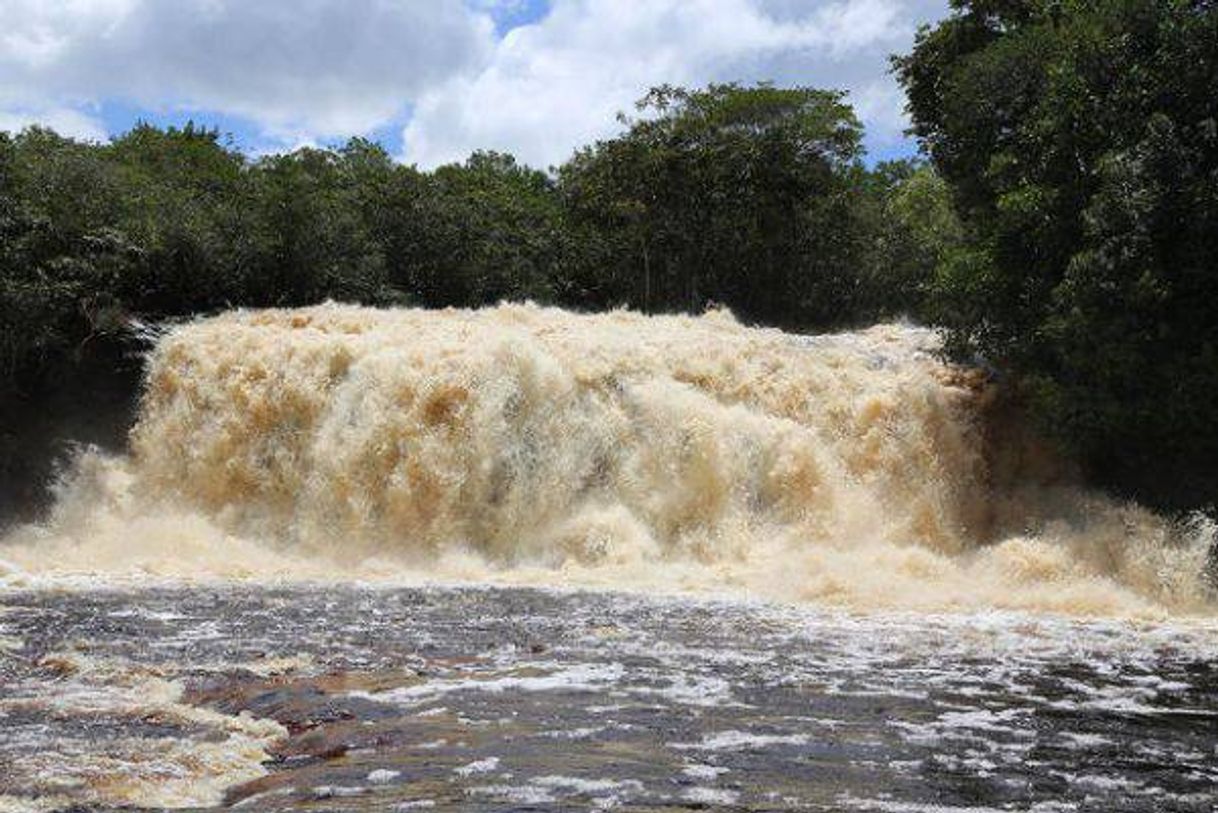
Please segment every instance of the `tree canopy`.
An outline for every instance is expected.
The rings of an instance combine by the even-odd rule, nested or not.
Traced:
[[[912,53],[896,60],[897,74],[907,90],[914,129],[950,189],[967,234],[965,244],[946,258],[936,276],[935,316],[950,329],[956,352],[983,354],[1017,375],[1048,426],[1080,453],[1097,476],[1113,485],[1172,504],[1196,504],[1218,495],[1213,459],[1218,452],[1218,425],[1212,409],[1218,394],[1218,69],[1218,6],[1207,0],[954,0],[951,17],[919,34]]]
[[[827,325],[854,313],[866,240],[859,212],[862,128],[841,93],[807,88],[743,87],[729,83],[695,91],[659,86],[638,103],[638,118],[623,117],[626,133],[583,149],[559,170],[559,183],[572,218],[597,248],[585,278],[588,298],[597,305],[617,301],[646,310],[701,309],[708,300],[729,304],[746,318],[787,325]]]

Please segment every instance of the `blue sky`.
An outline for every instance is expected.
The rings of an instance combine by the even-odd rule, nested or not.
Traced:
[[[544,0],[521,0],[517,2],[491,3],[481,4],[491,15],[495,23],[497,33],[501,36],[513,28],[537,22],[549,11],[549,3]]]
[[[254,154],[341,141],[354,134],[376,139],[402,160],[428,166],[461,159],[475,148],[505,150],[538,167],[565,161],[575,147],[616,132],[615,112],[625,109],[651,85],[666,82],[694,87],[712,81],[772,81],[846,89],[866,127],[871,160],[910,154],[900,93],[887,71],[887,54],[907,48],[918,25],[946,13],[946,0],[379,0],[0,0],[0,129],[16,129],[36,121],[78,137],[101,139],[123,132],[139,119],[159,124],[204,123],[231,134],[239,147]]]

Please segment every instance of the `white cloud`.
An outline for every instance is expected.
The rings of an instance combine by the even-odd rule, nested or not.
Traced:
[[[578,0],[555,0],[552,12],[536,24],[515,29],[500,42],[487,67],[478,74],[459,76],[422,94],[404,134],[406,160],[429,166],[460,159],[477,147],[510,151],[531,164],[543,166],[563,161],[575,147],[616,131],[615,112],[626,109],[651,86],[662,83],[697,85],[710,81],[763,80],[847,89],[869,129],[872,145],[898,143],[905,124],[900,93],[887,72],[887,54],[908,47],[918,23],[936,18],[947,9],[942,0]]]
[[[495,44],[490,17],[451,0],[0,0],[0,109],[65,107],[115,99],[152,109],[208,110],[246,117],[286,139],[361,133],[401,117],[410,100],[430,87],[485,64]]]
[[[86,113],[70,108],[17,108],[6,110],[0,109],[0,131],[16,132],[36,124],[51,128],[58,134],[84,140],[104,141],[108,135],[102,123]]]
[[[193,111],[243,118],[254,123],[259,148],[318,142],[404,123],[404,159],[428,166],[463,158],[476,148],[504,149],[537,166],[563,162],[575,147],[617,131],[614,117],[653,85],[760,80],[849,89],[874,146],[899,143],[904,122],[900,92],[886,74],[888,53],[907,48],[918,23],[944,14],[947,0],[552,0],[550,13],[497,39],[494,20],[535,9],[535,0],[0,0],[0,130],[39,121],[76,136],[102,138],[99,110],[108,102],[153,112]]]

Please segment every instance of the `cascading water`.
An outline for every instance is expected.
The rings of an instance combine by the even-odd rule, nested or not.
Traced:
[[[525,304],[470,311],[382,310],[326,305],[307,309],[234,312],[180,326],[161,338],[150,360],[141,412],[127,457],[84,456],[66,485],[52,521],[13,533],[0,550],[10,581],[79,575],[276,579],[462,579],[676,591],[726,591],[782,600],[812,600],[865,608],[927,609],[993,607],[1120,615],[1211,612],[1203,570],[1213,533],[1200,520],[1185,527],[1070,486],[996,474],[983,426],[987,389],[981,376],[937,361],[932,331],[898,325],[820,338],[744,327],[723,311],[692,317],[649,317],[626,311],[584,316]]]

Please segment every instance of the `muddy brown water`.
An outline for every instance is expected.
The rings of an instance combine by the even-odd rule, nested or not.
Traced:
[[[270,810],[667,810],[700,809],[851,811],[1213,811],[1218,804],[1218,631],[1208,623],[1137,624],[1002,613],[963,615],[859,615],[780,605],[509,588],[231,587],[87,591],[0,592],[0,810],[95,810],[174,807]]]

